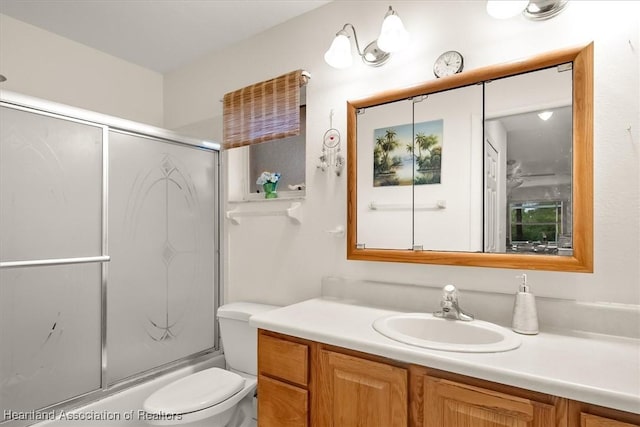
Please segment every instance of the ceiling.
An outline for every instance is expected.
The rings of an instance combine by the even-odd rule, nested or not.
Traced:
[[[163,73],[176,69],[204,55],[227,47],[323,5],[330,0],[9,0],[0,0],[0,13],[30,24],[152,70]]]

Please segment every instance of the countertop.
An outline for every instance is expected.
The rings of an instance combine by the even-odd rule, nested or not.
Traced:
[[[599,335],[590,336],[542,332],[534,336],[521,335],[522,345],[515,350],[498,353],[467,353],[433,350],[415,347],[394,341],[376,332],[372,326],[373,321],[380,317],[401,312],[360,305],[349,301],[323,297],[309,300],[252,316],[249,323],[255,327],[372,354],[407,363],[411,363],[589,403],[640,414],[640,341]]]

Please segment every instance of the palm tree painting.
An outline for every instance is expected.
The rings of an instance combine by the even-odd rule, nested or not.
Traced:
[[[387,186],[432,184],[440,183],[443,130],[443,119],[438,120],[374,129],[373,165],[373,175],[374,187]]]

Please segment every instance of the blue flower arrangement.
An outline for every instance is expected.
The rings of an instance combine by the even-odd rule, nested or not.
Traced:
[[[271,199],[278,197],[276,189],[281,176],[281,174],[277,172],[270,172],[264,171],[258,178],[256,182],[258,185],[262,185],[265,192],[265,199]]]
[[[280,180],[281,174],[277,172],[270,172],[264,171],[258,178],[255,184],[262,185],[269,183],[276,183]]]

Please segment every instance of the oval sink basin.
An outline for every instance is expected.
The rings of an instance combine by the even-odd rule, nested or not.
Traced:
[[[478,320],[464,321],[439,318],[427,313],[408,313],[382,317],[374,321],[372,326],[376,331],[385,336],[396,341],[415,346],[438,350],[462,352],[499,352],[512,350],[520,346],[521,340],[514,332],[495,324]]]

